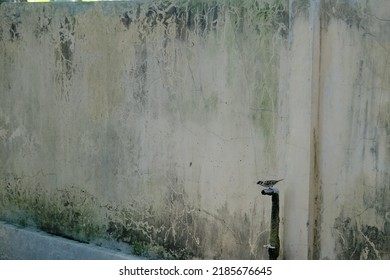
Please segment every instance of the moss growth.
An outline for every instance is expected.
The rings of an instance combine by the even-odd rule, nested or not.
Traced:
[[[152,32],[155,25],[164,25],[166,33],[169,26],[174,25],[176,29],[176,38],[188,45],[188,53],[187,58],[192,56],[192,48],[194,44],[201,44],[211,36],[217,37],[219,42],[224,42],[227,52],[227,83],[235,81],[239,65],[246,62],[242,62],[242,55],[250,52],[252,60],[247,63],[252,63],[256,59],[256,66],[245,65],[242,67],[251,67],[246,70],[255,73],[247,79],[251,85],[249,89],[253,106],[252,117],[254,124],[262,130],[266,141],[266,150],[272,150],[274,146],[275,119],[277,112],[278,80],[278,70],[279,64],[278,49],[281,39],[286,38],[289,27],[289,0],[274,0],[226,1],[222,0],[210,1],[205,0],[195,1],[187,1],[179,0],[175,1],[155,1],[142,7],[141,11],[129,11],[125,16],[121,15],[121,21],[127,27],[135,21],[142,22],[141,27],[148,35]],[[181,107],[186,114],[190,114],[194,108],[199,108],[200,101],[198,97],[194,95],[183,102]],[[208,102],[214,100],[207,100],[205,110],[215,108],[216,102]],[[301,6],[309,1],[296,1]],[[221,46],[217,45],[216,49],[220,50]]]
[[[134,252],[140,255],[154,258],[191,258],[193,254],[201,258],[205,245],[201,241],[203,226],[199,226],[199,217],[194,215],[194,209],[186,203],[184,192],[178,184],[173,187],[178,190],[166,196],[166,206],[161,213],[156,213],[146,205],[125,206],[120,209],[107,205],[103,205],[79,186],[64,186],[58,190],[47,191],[52,184],[44,183],[44,187],[36,185],[37,180],[8,175],[2,184],[0,194],[0,218],[25,226],[34,226],[51,233],[86,242],[99,238],[110,238],[133,245]],[[241,58],[237,53],[246,53],[250,50],[251,67],[247,72],[253,71],[253,75],[247,79],[252,84],[249,89],[251,107],[254,107],[252,118],[255,125],[264,133],[267,149],[274,143],[274,123],[277,101],[278,86],[277,82],[278,58],[276,52],[278,40],[287,34],[288,26],[288,0],[212,1],[154,1],[150,4],[129,6],[128,12],[118,11],[118,24],[125,30],[135,23],[144,34],[140,41],[144,43],[149,32],[153,32],[154,26],[176,24],[176,38],[187,44],[189,50],[192,46],[188,36],[196,36],[196,43],[202,44],[202,40],[214,35],[219,39],[224,38],[228,53],[228,81],[233,80]],[[68,60],[72,59],[72,42],[66,35],[73,40],[75,20],[69,17],[61,25],[68,33],[60,33],[61,41],[58,52]],[[205,95],[203,104],[195,94],[188,98],[188,112],[195,105],[204,104],[204,111],[211,112],[217,110],[219,98],[213,94]],[[69,73],[68,65],[64,65],[65,73]],[[237,232],[243,223],[237,223]],[[249,62],[244,62],[244,69]],[[249,226],[244,232],[249,232]]]
[[[372,260],[385,258],[388,254],[388,250],[390,247],[390,240],[388,234],[374,226],[366,225],[360,225],[357,221],[357,219],[339,217],[335,220],[334,227],[337,232],[337,240],[336,244],[337,258],[340,259],[354,260],[363,259],[370,259]]]
[[[0,194],[3,198],[0,202],[0,218],[6,221],[17,224],[24,227],[31,226],[36,227],[46,232],[84,242],[87,242],[102,235],[104,231],[104,227],[95,224],[95,214],[97,209],[91,201],[92,197],[80,189],[73,186],[64,188],[55,195],[47,195],[39,184],[34,188],[27,188],[24,184],[24,180],[15,176],[9,176],[3,183],[5,185]]]
[[[191,214],[184,215],[180,213],[191,213],[190,206],[185,204],[184,197],[185,195],[182,186],[178,185],[175,179],[173,181],[175,185],[170,186],[177,191],[168,192],[165,198],[166,202],[157,213],[152,206],[135,201],[126,207],[112,211],[107,212],[108,222],[107,233],[110,239],[127,243],[133,246],[134,253],[147,258],[178,259],[188,259],[194,256],[192,243],[194,232],[191,223],[193,219]]]
[[[351,3],[347,1],[326,0],[328,1],[324,1],[322,12],[325,25],[326,26],[331,18],[339,19],[343,21],[351,27],[354,26],[360,27],[362,21],[367,17],[368,13],[365,7],[356,3]]]
[[[252,93],[251,103],[252,111],[252,120],[256,127],[260,128],[264,136],[266,149],[270,150],[274,149],[275,135],[278,99],[278,74],[279,64],[278,49],[281,43],[287,34],[289,21],[288,16],[288,1],[283,0],[279,1],[247,1],[243,3],[230,2],[229,11],[228,13],[229,17],[225,27],[226,45],[229,53],[228,60],[228,82],[234,79],[241,58],[234,53],[253,53],[252,59],[257,61],[256,65],[248,69],[251,78],[247,81],[254,85],[250,89]],[[250,49],[244,46],[242,42],[249,41]],[[250,67],[251,60],[243,67]],[[249,32],[251,37],[246,37]]]
[[[182,252],[176,251],[171,251],[164,247],[160,245],[155,245],[144,242],[139,242],[141,243],[136,243],[132,245],[134,254],[137,255],[150,259],[162,259],[167,260],[184,259],[188,259],[192,258],[192,254],[191,256],[186,250],[180,251]]]
[[[261,253],[261,245],[254,250],[247,242],[250,238],[250,220],[246,213],[229,215],[227,208],[223,208],[217,215],[195,209],[188,201],[181,182],[173,177],[170,184],[171,191],[165,192],[163,204],[156,208],[148,203],[137,200],[128,200],[127,205],[103,204],[80,187],[71,186],[59,189],[50,194],[38,184],[34,188],[30,188],[32,180],[24,178],[18,178],[14,175],[9,175],[0,184],[0,218],[14,224],[37,228],[53,234],[83,242],[90,242],[94,243],[100,240],[123,242],[131,246],[134,254],[153,259],[181,259],[204,258],[205,250],[209,250],[207,257],[220,259],[235,255],[251,258],[259,258]],[[234,245],[235,252],[219,250],[222,246],[220,233],[229,235],[237,241]],[[212,231],[212,248],[207,248],[205,242]],[[209,219],[215,219],[216,223],[211,223]],[[41,181],[36,177],[34,181]],[[264,239],[258,243],[263,244]]]
[[[92,242],[102,238],[113,239],[127,243],[132,246],[135,254],[148,258],[159,259],[187,259],[193,256],[188,250],[183,249],[183,243],[166,239],[169,234],[169,226],[164,224],[171,222],[169,217],[165,222],[151,208],[142,210],[142,205],[137,205],[135,209],[131,207],[125,208],[120,208],[107,205],[102,205],[91,195],[81,188],[70,186],[59,189],[49,195],[39,184],[32,189],[25,184],[30,180],[9,174],[3,181],[0,191],[0,219],[25,227],[34,227],[49,233],[82,242]],[[101,220],[101,216],[106,216],[107,220]],[[173,198],[173,203],[181,198]]]
[[[289,16],[291,21],[290,24],[293,24],[294,19],[302,15],[306,17],[307,18],[309,18],[310,12],[310,8],[313,3],[313,1],[307,0],[293,0],[290,7]]]

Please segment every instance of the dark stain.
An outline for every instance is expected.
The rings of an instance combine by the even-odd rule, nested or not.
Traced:
[[[180,217],[184,220],[177,223],[177,228],[173,229],[172,225],[175,220],[175,216],[169,215],[164,218],[158,216],[151,206],[147,209],[143,209],[141,216],[138,210],[130,207],[119,209],[110,213],[107,229],[107,233],[110,238],[118,241],[127,243],[133,246],[133,253],[139,255],[150,258],[165,259],[185,259],[192,258],[193,254],[186,247],[183,237],[188,238],[188,231],[185,230],[185,220],[187,224],[191,224],[192,218],[192,214],[187,214]],[[169,200],[180,199],[177,197],[171,197]],[[176,230],[177,235],[173,237],[175,233],[171,230]],[[118,219],[119,215],[122,218]]]
[[[49,31],[49,26],[51,25],[52,19],[53,18],[47,17],[44,13],[38,17],[38,25],[34,32],[35,37],[38,38],[42,37],[43,34],[47,34]]]
[[[207,16],[206,18],[207,7],[203,6],[200,11],[198,11],[199,18],[197,24],[198,22],[198,32],[204,32],[206,30],[207,26]]]
[[[390,236],[390,221],[386,221],[384,225],[384,228],[385,236]]]
[[[347,1],[329,0],[322,4],[322,15],[324,26],[325,28],[329,22],[331,17],[344,21],[350,28],[354,26],[361,27],[364,18],[364,14],[362,13],[361,8],[357,5],[355,1]]]
[[[179,19],[181,14],[185,14],[186,29],[189,31],[193,31],[200,35],[204,34],[205,31],[209,31],[216,27],[218,22],[218,5],[214,0],[209,2],[202,2],[200,3],[190,2],[186,10],[182,10],[177,12]]]
[[[364,112],[364,120],[363,135],[364,139],[369,139],[368,130],[368,101],[366,101]],[[363,141],[362,158],[363,159],[364,159],[366,151],[366,141]]]
[[[130,17],[128,13],[127,13],[121,18],[121,22],[125,25],[128,30],[131,23],[132,23],[132,19]]]
[[[364,61],[362,60],[360,60],[359,65],[359,76],[358,74],[359,78],[359,83],[363,77],[363,69]]]
[[[128,29],[130,28],[130,25],[140,20],[141,12],[141,4],[139,3],[138,2],[137,6],[125,12],[120,16],[120,20],[123,25]]]
[[[162,25],[167,26],[171,21],[176,22],[177,22],[178,9],[174,4],[167,2],[160,2],[160,3],[150,6],[145,14],[146,20],[150,27],[152,27],[159,23],[164,24]]]
[[[25,178],[11,174],[1,179],[0,198],[0,219],[24,226],[32,226],[52,234],[83,242],[91,242],[102,238],[124,242],[131,245],[135,253],[149,258],[166,259],[172,259],[213,258],[217,259],[236,258],[263,258],[265,251],[262,246],[267,240],[266,234],[256,240],[257,248],[251,253],[248,241],[251,235],[252,221],[251,214],[238,212],[229,215],[227,204],[215,213],[211,213],[204,210],[194,208],[188,200],[182,181],[172,173],[169,188],[163,194],[165,202],[163,208],[155,209],[153,204],[149,204],[135,200],[130,200],[126,206],[115,204],[102,204],[96,198],[81,187],[71,186],[56,188],[49,194],[46,190],[46,186],[36,185],[32,187],[32,177]],[[233,237],[234,241],[231,246],[226,246],[223,242],[222,235]],[[12,216],[7,215],[11,212]]]
[[[195,16],[195,12],[191,11],[193,10],[188,10],[187,12],[186,19],[188,31],[189,30],[191,31],[195,29],[195,25],[196,25],[194,14]]]
[[[102,226],[93,222],[93,213],[96,212],[96,199],[81,188],[71,186],[60,189],[50,195],[45,191],[38,181],[35,186],[31,184],[32,177],[20,177],[10,174],[0,182],[6,187],[0,190],[0,195],[3,199],[0,202],[0,218],[5,221],[23,226],[32,226],[49,233],[82,242],[87,242],[102,235]]]
[[[310,253],[312,259],[318,259],[320,254],[320,247],[321,217],[320,212],[321,214],[322,196],[322,191],[320,181],[319,156],[319,138],[317,134],[317,131],[314,127],[312,136],[313,138],[313,149],[314,153],[313,162],[313,173],[314,177],[313,180],[313,184],[310,190],[310,196],[315,199],[311,199],[312,203],[312,209],[311,218],[309,224],[312,223],[312,227],[310,228],[310,232],[312,240],[312,245],[311,243],[312,248]]]
[[[19,39],[20,37],[20,35],[17,30],[17,25],[16,23],[12,23],[11,26],[10,31],[11,41],[14,41]]]
[[[142,228],[140,228],[136,225],[136,221],[130,220],[130,219],[123,222],[119,222],[109,221],[106,232],[110,237],[115,239],[116,241],[120,241],[128,243],[128,244],[145,243],[149,242],[150,240],[145,234]],[[129,214],[131,213],[126,213]]]
[[[68,19],[68,17],[65,17],[64,24],[61,23],[60,28],[61,26],[61,31],[59,32],[60,38],[60,47],[63,58],[67,61],[71,61],[73,57],[73,53],[71,47],[73,43],[74,33],[75,18],[71,18],[71,20]],[[67,66],[67,70],[69,71],[71,70],[68,64]]]
[[[378,145],[377,141],[372,141],[372,146],[370,147],[370,151],[373,158],[374,158],[375,166],[377,166],[378,160]]]
[[[136,63],[135,68],[133,72],[135,83],[135,88],[133,94],[134,99],[136,100],[137,104],[143,107],[146,105],[147,99],[146,83],[147,81],[147,49],[146,44],[144,44],[135,47],[136,59]]]
[[[390,239],[389,235],[377,228],[377,227],[365,224],[360,227],[355,221],[348,217],[344,218],[339,217],[335,221],[334,226],[337,230],[336,249],[338,259],[356,260],[361,259],[381,259],[385,258],[389,251],[390,247]]]
[[[184,5],[165,2],[154,3],[154,6],[149,6],[146,12],[143,27],[147,32],[151,31],[156,24],[161,24],[167,28],[170,23],[176,24],[176,35],[178,39],[185,41],[189,32],[195,32],[199,35],[204,35],[206,31],[210,31],[217,26],[217,22],[219,9],[215,1],[204,1],[194,2],[190,1]],[[124,15],[122,17],[122,22],[126,27],[131,21],[131,17]]]
[[[211,13],[212,19],[211,24],[212,28],[216,28],[218,23],[219,11],[218,5],[213,8],[213,12]]]
[[[65,16],[63,20],[60,24],[59,39],[59,46],[55,50],[55,54],[56,64],[60,67],[56,69],[56,79],[59,87],[58,92],[60,92],[62,98],[64,97],[67,101],[69,98],[69,93],[66,87],[67,81],[71,80],[75,70],[73,66],[73,49],[75,37],[74,29],[76,21],[74,17],[69,17],[69,18]]]
[[[18,12],[17,12],[13,14],[10,19],[11,23],[9,30],[10,37],[11,41],[16,41],[21,39],[21,36],[19,31],[19,27],[22,22],[21,19],[20,13]]]

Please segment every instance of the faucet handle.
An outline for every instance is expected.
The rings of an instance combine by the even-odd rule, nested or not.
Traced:
[[[275,247],[270,244],[265,244],[267,245],[263,245],[264,248],[271,249],[275,249]]]

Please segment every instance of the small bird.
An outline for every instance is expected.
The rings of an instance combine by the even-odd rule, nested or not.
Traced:
[[[277,183],[283,180],[284,179],[279,179],[281,180],[272,180],[262,181],[258,181],[257,184],[261,186],[271,188]]]

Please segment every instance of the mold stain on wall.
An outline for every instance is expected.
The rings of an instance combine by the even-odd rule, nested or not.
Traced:
[[[338,259],[357,260],[374,260],[387,258],[390,247],[389,244],[389,237],[387,232],[382,230],[377,227],[364,224],[360,224],[358,217],[352,218],[340,218],[342,217],[336,219],[334,226],[336,233],[338,246],[336,249]]]
[[[348,34],[343,41],[344,45],[333,50],[333,57],[338,52],[351,52],[353,67],[349,73],[353,82],[350,93],[352,102],[345,107],[349,113],[344,115],[350,122],[347,127],[348,131],[344,131],[349,143],[345,166],[340,165],[344,170],[335,175],[339,182],[345,180],[349,188],[344,190],[335,190],[334,203],[336,208],[331,235],[334,239],[335,253],[334,258],[341,259],[389,259],[390,238],[385,226],[388,222],[389,200],[389,185],[388,169],[389,151],[388,147],[389,135],[383,117],[386,119],[383,108],[387,106],[389,86],[387,76],[389,68],[387,61],[389,53],[383,42],[388,40],[388,35],[378,31],[388,27],[388,22],[379,20],[376,11],[370,10],[369,6],[337,1],[325,1],[323,8],[323,21],[324,38],[330,42],[335,39],[326,37],[327,33],[333,34],[335,25],[340,34]],[[322,189],[323,196],[330,197],[329,184]],[[349,44],[357,49],[357,56],[352,50],[342,49]],[[334,214],[322,205],[322,210],[330,216]],[[326,214],[321,217],[329,222],[330,218]],[[342,96],[348,96],[344,91]],[[340,88],[344,89],[344,83]]]
[[[53,153],[64,150],[60,158],[67,162],[56,162],[56,166],[67,168],[71,165],[82,166],[86,174],[98,174],[99,186],[91,186],[86,178],[75,184],[76,179],[53,173],[46,174],[42,172],[30,176],[28,172],[15,170],[6,171],[2,181],[0,213],[2,219],[25,226],[34,226],[50,233],[85,242],[96,242],[101,238],[129,243],[136,253],[153,258],[264,258],[266,251],[261,246],[267,242],[267,228],[269,221],[260,220],[266,217],[260,206],[253,205],[246,210],[232,210],[229,200],[216,201],[221,204],[213,210],[207,209],[192,197],[187,183],[175,170],[168,174],[166,182],[156,182],[140,172],[140,163],[133,162],[134,176],[127,185],[120,186],[121,190],[132,189],[125,196],[126,202],[116,202],[92,193],[97,190],[107,193],[120,193],[113,184],[129,174],[118,174],[118,150],[125,141],[137,142],[137,131],[131,131],[127,136],[117,135],[115,128],[99,127],[99,131],[92,130],[106,121],[109,125],[116,122],[115,116],[121,114],[124,106],[136,104],[138,110],[128,109],[142,121],[141,113],[148,114],[155,109],[151,105],[149,73],[156,64],[155,54],[159,60],[161,75],[170,98],[170,111],[180,110],[191,122],[211,120],[222,107],[219,94],[216,90],[211,93],[202,84],[202,69],[188,69],[192,81],[199,91],[191,92],[190,96],[179,96],[180,80],[171,79],[181,66],[179,58],[172,67],[172,58],[185,57],[184,63],[192,62],[196,64],[199,54],[212,52],[218,55],[219,42],[226,43],[229,60],[227,82],[238,89],[232,98],[241,104],[238,85],[234,78],[235,67],[246,68],[247,81],[251,83],[247,89],[253,105],[250,113],[243,112],[245,118],[254,123],[267,140],[268,148],[274,141],[276,126],[273,122],[277,109],[277,52],[272,49],[278,47],[286,31],[286,1],[277,1],[273,4],[260,4],[256,1],[241,3],[234,1],[181,1],[175,2],[155,1],[151,4],[121,4],[128,7],[126,12],[120,11],[113,16],[99,7],[63,12],[40,8],[34,36],[38,43],[48,39],[54,50],[54,77],[58,103],[64,116],[75,115],[69,104],[77,104],[72,98],[79,94],[85,98],[78,97],[83,103],[76,108],[86,108],[87,114],[80,112],[82,116],[90,116],[94,121],[83,127],[87,130],[74,132],[70,127],[72,122],[61,123],[58,130],[64,138],[54,144]],[[100,161],[91,163],[71,154],[72,145],[83,143],[85,135],[92,135],[88,145],[103,149],[97,156],[91,153],[88,158]],[[154,201],[136,192],[141,188],[146,188],[161,195]],[[76,75],[85,78],[84,93],[75,91],[76,86],[81,84]],[[130,66],[121,66],[120,55],[133,53],[127,57]],[[131,83],[129,88],[122,88],[118,84],[127,78]],[[83,146],[75,148],[81,155],[86,155],[88,151]],[[243,44],[253,32],[255,36],[249,43]],[[155,46],[159,46],[158,52],[150,53]],[[77,173],[76,168],[71,168],[66,172]],[[245,52],[253,53],[249,59],[245,57]],[[253,59],[259,60],[259,66],[253,65]],[[121,123],[121,128],[135,128]],[[136,122],[129,117],[121,121]],[[86,59],[80,62],[80,55],[85,55]],[[134,161],[142,153],[137,151]],[[59,160],[55,154],[50,160]],[[209,45],[215,49],[204,50]],[[153,112],[157,119],[159,112]],[[259,50],[251,52],[252,47]],[[116,135],[113,141],[110,135]],[[119,48],[127,43],[127,47]]]
[[[251,252],[255,258],[262,250],[261,242],[265,242],[266,235],[256,241],[255,248],[249,248],[251,221],[247,214],[237,213],[230,215],[227,206],[220,210],[218,216],[197,208],[188,203],[183,187],[179,185],[171,186],[176,189],[166,194],[164,207],[157,210],[147,203],[136,199],[129,201],[126,206],[115,203],[108,203],[104,204],[81,187],[71,185],[62,187],[49,191],[42,186],[40,182],[47,181],[47,177],[55,180],[56,175],[40,173],[30,176],[21,176],[14,174],[7,174],[6,178],[2,180],[0,207],[0,219],[12,223],[27,227],[35,227],[49,233],[83,242],[99,244],[104,239],[130,244],[132,249],[127,253],[133,253],[150,258],[176,259],[209,258],[211,252],[206,253],[210,242],[219,244],[220,251],[212,253],[215,259],[226,258],[230,257],[234,250],[239,250],[241,255]],[[232,243],[234,249],[225,250],[224,240]],[[212,234],[211,240],[205,243],[206,236]],[[222,235],[216,236],[214,232],[218,232]]]
[[[262,156],[256,170],[274,171],[278,165],[276,157],[279,116],[279,49],[285,46],[291,22],[288,0],[251,1],[156,1],[145,3],[119,3],[120,9],[105,9],[106,3],[55,12],[43,5],[37,14],[33,42],[40,44],[49,39],[54,52],[53,67],[57,109],[66,112],[62,115],[72,118],[58,123],[59,129],[49,135],[56,137],[58,130],[63,138],[50,142],[51,154],[44,160],[57,163],[49,168],[33,157],[48,144],[34,130],[34,119],[43,120],[38,113],[42,103],[35,101],[33,111],[27,101],[17,106],[27,106],[24,122],[27,140],[11,139],[13,126],[0,114],[0,138],[3,142],[2,158],[22,157],[1,167],[0,218],[24,226],[32,226],[54,234],[81,241],[99,243],[102,238],[130,244],[134,253],[152,258],[180,259],[193,258],[266,258],[266,251],[262,246],[267,243],[269,222],[265,206],[254,199],[248,181],[243,184],[234,180],[245,172],[239,164],[233,166],[234,174],[219,174],[221,166],[234,165],[227,158],[237,146],[253,145],[254,158]],[[331,223],[338,259],[372,259],[387,258],[389,250],[389,210],[387,205],[388,175],[384,170],[377,173],[378,178],[385,178],[376,193],[362,192],[363,209],[354,216],[346,209]],[[379,166],[390,159],[388,146],[383,150],[383,143],[389,140],[389,103],[382,103],[378,117],[379,141],[364,142],[363,157],[372,159]],[[326,1],[324,19],[343,19],[349,27],[360,28],[365,19],[361,10],[354,10],[338,1]],[[5,24],[0,25],[0,39],[4,46],[20,44],[25,39],[23,16],[10,12]],[[384,225],[366,223],[365,215],[372,211]],[[226,130],[240,129],[242,123],[252,132],[239,136]],[[325,188],[320,188],[314,202],[322,205]],[[366,123],[372,103],[360,108]],[[294,1],[296,10],[308,7],[308,1]],[[180,151],[188,151],[188,162],[175,155]],[[316,223],[316,237],[321,241],[322,226]],[[214,67],[203,58],[227,64]],[[54,171],[32,172],[42,166]],[[220,120],[222,128],[209,125]],[[222,156],[212,150],[213,146],[221,150]],[[204,76],[205,65],[216,71],[208,71]],[[7,46],[5,53],[17,52]],[[320,246],[313,255],[320,257]],[[19,171],[17,163],[26,162]],[[18,92],[9,82],[8,89]],[[364,70],[367,61],[358,65]],[[21,154],[11,149],[22,148]],[[229,175],[234,184],[224,179]],[[161,142],[162,137],[173,141]],[[368,187],[361,183],[359,190]],[[243,142],[251,136],[254,140]],[[252,162],[244,168],[252,168]],[[81,178],[83,172],[89,175]]]
[[[44,178],[55,177],[55,174],[44,174],[40,172],[32,176],[20,176],[13,174],[9,174],[1,181],[4,187],[1,191],[0,216],[2,220],[18,224],[22,226],[36,227],[46,232],[83,242],[88,242],[102,235],[102,226],[96,224],[96,207],[95,199],[85,191],[75,186],[66,186],[55,190],[55,194],[49,194],[49,192],[38,179],[43,179],[40,181],[48,181]]]
[[[48,34],[51,30],[52,18],[49,14],[49,12],[46,12],[46,8],[47,7],[43,6],[39,16],[38,17],[38,21],[36,27],[36,28],[34,31],[34,35],[35,35],[37,39],[42,37]]]
[[[56,67],[55,71],[56,81],[58,86],[57,91],[60,95],[60,99],[65,100],[69,103],[70,94],[70,90],[72,75],[74,74],[75,70],[73,63],[74,46],[75,38],[74,27],[76,23],[76,19],[71,16],[64,16],[60,21],[58,31],[58,39],[57,44],[55,48],[55,63]]]

